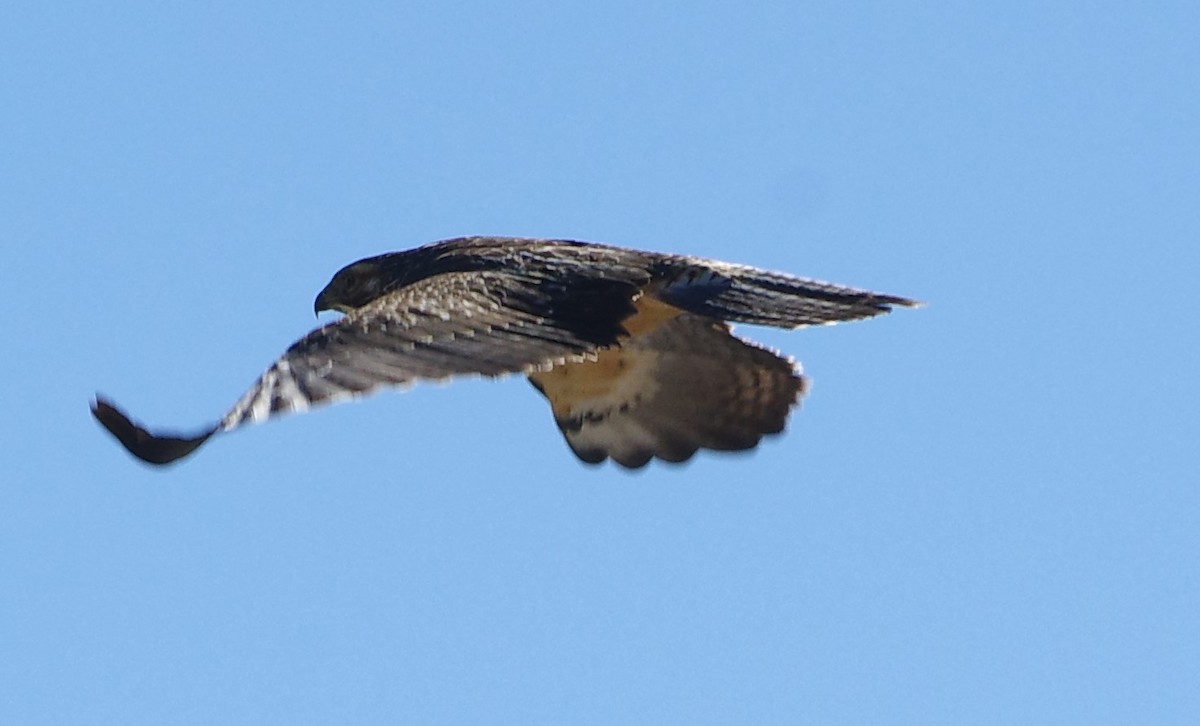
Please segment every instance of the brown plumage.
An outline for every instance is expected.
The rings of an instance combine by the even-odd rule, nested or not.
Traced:
[[[315,310],[341,310],[345,317],[316,329],[292,345],[217,423],[192,437],[149,433],[103,398],[93,403],[92,413],[133,455],[152,464],[166,464],[188,455],[215,434],[290,412],[364,395],[380,387],[465,374],[492,376],[521,372],[549,399],[555,420],[576,456],[591,464],[609,458],[626,467],[641,467],[654,457],[673,462],[685,461],[701,448],[730,451],[754,448],[763,436],[780,432],[806,385],[797,365],[775,353],[732,336],[727,321],[791,328],[871,317],[915,301],[717,261],[570,241],[475,237],[451,240],[361,260],[340,270],[316,298]]]

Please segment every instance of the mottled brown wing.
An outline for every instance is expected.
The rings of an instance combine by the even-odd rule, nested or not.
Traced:
[[[556,363],[589,358],[597,347],[613,344],[624,333],[620,321],[634,311],[631,302],[637,291],[631,283],[613,280],[591,280],[565,286],[496,271],[442,274],[405,287],[303,337],[274,362],[218,423],[194,437],[152,433],[134,423],[110,402],[98,399],[92,413],[131,453],[153,464],[169,463],[190,453],[214,433],[325,404],[362,396],[388,385],[405,385],[421,379],[438,380],[461,374],[492,376],[545,369]]]
[[[620,347],[601,351],[595,361],[569,362],[530,376],[531,382],[550,400],[555,420],[574,453],[586,463],[599,463],[608,457],[625,467],[641,467],[655,457],[672,462],[686,461],[700,448],[729,451],[755,448],[763,436],[782,432],[791,409],[805,390],[805,381],[795,363],[773,352],[734,337],[725,323],[693,314],[682,314],[627,340]]]

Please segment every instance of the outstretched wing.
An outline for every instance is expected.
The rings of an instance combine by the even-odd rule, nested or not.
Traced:
[[[246,423],[263,421],[275,416],[365,395],[387,385],[405,385],[421,379],[442,379],[461,374],[497,375],[546,369],[556,363],[594,357],[596,348],[612,345],[625,333],[620,322],[631,314],[638,287],[626,280],[582,279],[559,283],[496,271],[441,274],[400,289],[304,336],[273,363],[218,423],[192,437],[152,433],[134,423],[110,402],[100,399],[92,407],[93,414],[134,455],[150,463],[167,464],[189,454],[216,432],[228,432]]]
[[[893,306],[915,307],[921,304],[916,300],[740,265],[698,258],[668,256],[660,260],[658,273],[665,282],[655,293],[662,301],[684,310],[711,318],[735,322],[786,328],[795,328],[863,319],[890,312]]]
[[[686,461],[700,448],[728,451],[753,449],[764,435],[782,432],[790,411],[806,388],[797,364],[773,352],[734,337],[724,322],[686,312],[632,337],[619,347],[601,351],[595,360],[567,363],[530,376],[531,382],[549,399],[558,426],[574,453],[586,463],[599,463],[609,457],[623,466],[637,469],[655,457],[672,462]]]

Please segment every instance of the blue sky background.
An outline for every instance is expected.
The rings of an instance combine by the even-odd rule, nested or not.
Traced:
[[[462,3],[7,4],[0,12],[0,281],[9,301],[0,387],[0,722],[16,724],[403,723],[621,724],[968,723],[1193,723],[1200,710],[1200,486],[1195,297],[1200,263],[1200,13],[1194,3],[688,3]],[[520,379],[423,387],[223,436],[176,468],[153,471],[130,458],[87,415],[88,400],[101,390],[148,424],[188,429],[216,419],[287,344],[313,327],[311,300],[337,268],[368,255],[469,233],[566,237],[717,257],[922,298],[930,305],[868,322],[799,332],[739,329],[804,361],[814,389],[786,434],[747,456],[701,455],[685,468],[654,466],[637,475],[580,466],[560,439],[544,402]]]

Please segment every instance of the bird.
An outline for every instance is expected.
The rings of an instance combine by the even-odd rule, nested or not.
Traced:
[[[522,373],[549,402],[555,423],[578,460],[592,465],[610,460],[634,470],[656,459],[677,464],[689,460],[698,450],[741,451],[755,448],[764,436],[779,434],[809,385],[798,361],[733,334],[731,322],[790,329],[862,319],[921,303],[914,300],[716,260],[570,240],[476,236],[451,239],[362,259],[340,269],[314,300],[314,312],[335,311],[343,314],[292,343],[217,422],[191,435],[148,431],[99,393],[90,405],[93,416],[135,457],[151,465],[166,465],[188,456],[215,435],[280,416],[366,395],[379,389],[473,374],[487,378]]]

